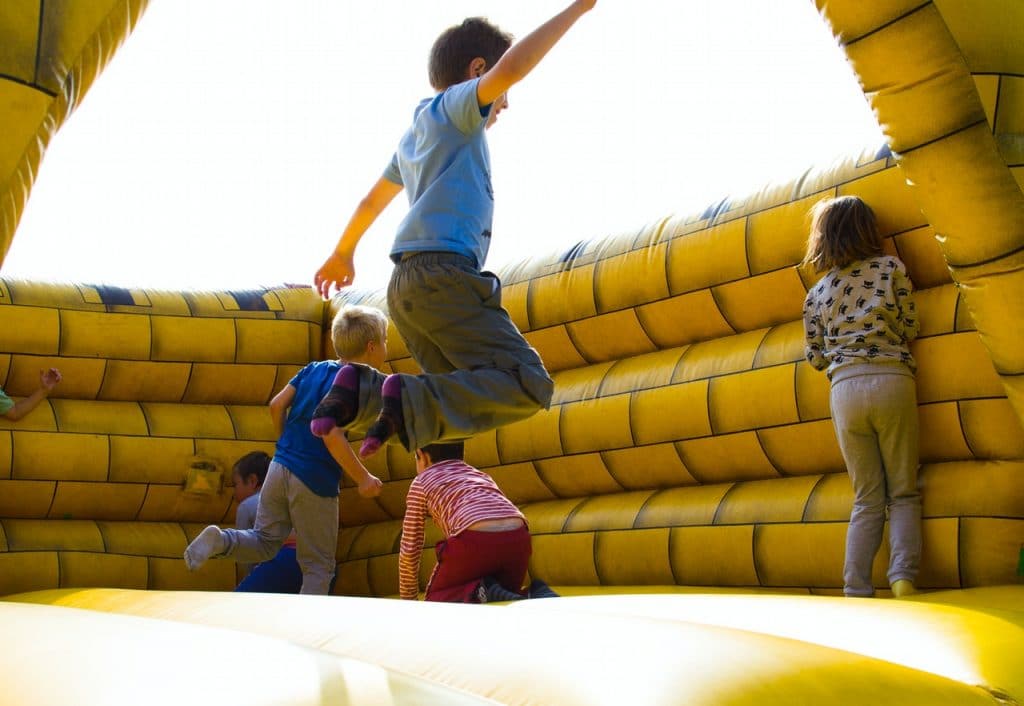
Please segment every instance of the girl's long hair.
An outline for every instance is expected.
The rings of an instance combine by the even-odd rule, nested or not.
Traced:
[[[882,254],[882,240],[874,212],[863,200],[856,196],[842,196],[821,201],[814,205],[810,211],[811,224],[806,255],[803,262],[812,265],[817,272],[845,267],[856,261]]]

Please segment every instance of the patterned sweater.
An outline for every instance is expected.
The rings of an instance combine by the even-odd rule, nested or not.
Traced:
[[[415,600],[418,595],[418,577],[424,538],[425,516],[429,514],[447,539],[458,535],[476,522],[519,517],[526,521],[521,512],[501,491],[489,475],[459,460],[449,460],[436,463],[418,474],[411,484],[408,492],[399,553],[399,584],[401,598]]]
[[[805,355],[810,364],[818,370],[826,369],[829,380],[835,382],[837,372],[848,366],[870,363],[903,364],[911,375],[917,366],[907,345],[918,335],[919,324],[912,295],[912,286],[903,263],[896,256],[882,255],[855,262],[845,268],[833,268],[808,291],[803,310],[806,338]]]

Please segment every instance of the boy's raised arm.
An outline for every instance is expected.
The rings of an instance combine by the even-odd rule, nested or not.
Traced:
[[[340,289],[351,285],[355,279],[354,253],[360,239],[380,214],[402,190],[402,186],[382,176],[357,206],[342,234],[334,250],[314,276],[314,286],[323,298],[328,298],[333,287]]]
[[[512,45],[496,64],[484,73],[478,84],[477,91],[478,105],[483,106],[492,104],[513,85],[523,79],[564,35],[582,15],[591,10],[596,5],[596,0],[576,0],[564,10],[550,19],[521,40]]]

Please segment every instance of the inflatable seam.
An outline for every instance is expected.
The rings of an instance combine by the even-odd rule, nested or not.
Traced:
[[[844,49],[851,46],[856,43],[890,27],[921,11],[927,7],[933,5],[933,1],[929,0],[917,6],[899,16],[892,19],[859,36],[853,38],[849,40],[841,41],[841,45]]]

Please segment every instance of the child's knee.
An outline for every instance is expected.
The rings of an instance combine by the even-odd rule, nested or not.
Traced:
[[[553,397],[554,383],[543,366],[523,365],[518,368],[520,383],[525,393],[543,409],[549,409]]]
[[[258,539],[257,544],[258,550],[261,556],[260,561],[265,561],[274,557],[283,545],[285,539],[269,533],[262,532],[257,534]]]

